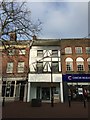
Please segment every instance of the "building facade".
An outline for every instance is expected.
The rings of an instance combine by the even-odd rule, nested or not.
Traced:
[[[33,99],[41,99],[43,103],[44,102],[50,102],[52,98],[52,97],[54,98],[54,102],[63,102],[63,87],[62,80],[61,65],[60,48],[60,40],[54,39],[35,39],[31,49],[30,50],[30,55],[29,62],[30,72],[28,78],[28,98],[27,100],[28,102],[32,100]],[[53,96],[52,95],[53,93]]]
[[[88,100],[90,97],[90,39],[88,38],[84,38],[86,39],[62,39],[61,42],[61,50],[62,48],[61,55],[62,66],[62,70],[63,78],[62,76],[64,88],[63,92],[64,90],[64,100],[67,101],[68,97],[68,92],[70,89],[71,93],[71,99],[74,100],[83,100],[83,96],[84,90],[86,90],[88,94]]]
[[[27,91],[27,84],[29,65],[29,57],[30,41],[24,41],[26,40],[20,41],[15,41],[15,39],[13,40],[11,40],[7,42],[3,42],[3,44],[1,48],[0,49],[2,49],[2,97],[5,97],[5,100],[8,101],[8,100],[12,101],[17,100],[26,101]]]

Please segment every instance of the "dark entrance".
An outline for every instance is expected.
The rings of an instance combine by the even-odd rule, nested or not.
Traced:
[[[42,90],[42,100],[50,100],[50,88],[48,87],[43,87]]]
[[[25,84],[23,83],[21,83],[20,92],[20,100],[23,101],[24,95]]]

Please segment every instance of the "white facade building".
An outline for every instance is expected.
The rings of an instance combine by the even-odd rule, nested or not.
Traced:
[[[30,50],[30,56],[29,60],[30,72],[28,76],[28,91],[27,100],[28,102],[32,100],[33,99],[41,99],[43,103],[44,102],[50,102],[51,100],[51,87],[53,87],[53,92],[54,102],[63,102],[63,88],[62,79],[61,66],[60,49],[60,40],[42,40],[36,39],[38,40],[35,40]]]

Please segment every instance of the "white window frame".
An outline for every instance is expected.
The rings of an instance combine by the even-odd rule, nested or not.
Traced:
[[[65,50],[65,54],[72,54],[72,48],[70,47],[66,47]]]
[[[58,50],[52,50],[52,56],[54,57],[58,57]]]
[[[43,57],[43,50],[37,50],[37,57]]]
[[[89,54],[90,54],[90,47],[86,47],[86,53]]]
[[[66,62],[66,71],[73,71],[73,62]]]
[[[15,55],[15,49],[11,49],[13,50],[8,50],[8,55],[11,55],[9,56]]]
[[[77,62],[77,71],[84,71],[84,63],[82,62]],[[81,68],[78,67],[81,66]]]
[[[25,55],[26,54],[26,50],[25,49],[21,49],[20,51],[19,49],[19,55]]]
[[[82,54],[82,47],[75,47],[75,53],[80,54]]]
[[[17,72],[20,73],[24,73],[24,69],[25,63],[23,62],[18,62],[18,68]]]
[[[13,62],[8,62],[7,64],[7,68],[6,73],[13,73]]]

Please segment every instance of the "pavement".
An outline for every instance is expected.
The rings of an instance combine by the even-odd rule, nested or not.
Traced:
[[[90,108],[89,110],[90,104],[90,102],[86,102],[84,105],[84,102],[71,102],[71,104],[67,103],[69,102],[61,103],[54,103],[54,105],[52,108],[50,103],[42,103],[40,107],[32,107],[30,102],[26,102],[17,101],[13,102],[5,102],[4,106],[2,108],[2,119],[9,118],[68,118],[66,119],[70,118],[74,118],[85,119],[85,120],[87,119],[89,120],[90,115],[89,117]]]

